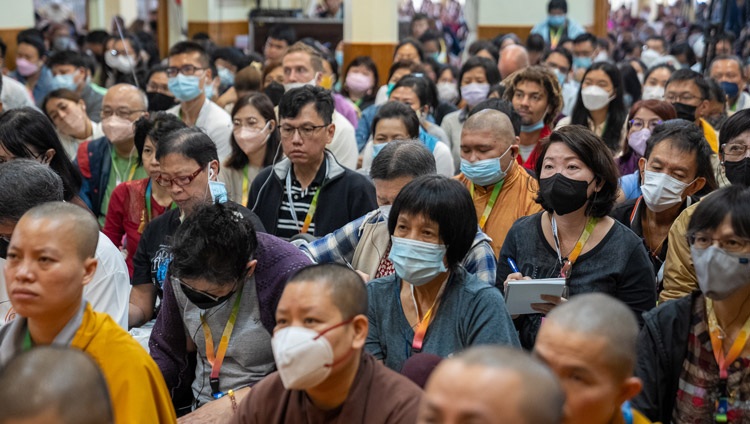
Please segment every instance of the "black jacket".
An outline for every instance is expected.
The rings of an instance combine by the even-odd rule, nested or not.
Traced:
[[[322,184],[316,212],[313,218],[315,226],[315,236],[320,237],[333,231],[377,208],[376,196],[374,186],[366,177],[339,164],[331,153],[326,151],[326,158],[321,166],[327,166],[326,175]],[[274,166],[263,169],[253,181],[249,194],[248,207],[257,214],[269,234],[277,235],[277,223],[284,193],[284,181],[291,168],[291,163],[290,159],[285,159]],[[272,171],[273,175],[268,177]]]
[[[703,301],[703,296],[699,290],[683,298],[669,301],[643,315],[645,321],[638,338],[638,354],[635,375],[643,381],[643,389],[640,394],[631,400],[633,407],[645,415],[650,421],[667,423],[671,422],[679,381],[687,351],[688,341],[691,325],[691,315],[695,301]]]

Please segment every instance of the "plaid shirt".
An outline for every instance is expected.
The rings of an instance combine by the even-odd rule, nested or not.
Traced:
[[[357,246],[362,236],[366,224],[375,224],[386,220],[385,216],[377,209],[347,224],[341,228],[311,243],[305,243],[299,248],[314,261],[318,263],[337,263],[350,265]],[[479,279],[491,285],[495,284],[497,260],[489,243],[491,239],[478,228],[471,248],[462,262],[462,266],[470,273],[475,275]]]

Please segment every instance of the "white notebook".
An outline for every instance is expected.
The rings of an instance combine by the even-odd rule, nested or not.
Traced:
[[[512,315],[531,314],[538,313],[531,308],[531,303],[544,303],[540,295],[562,296],[565,286],[565,278],[550,278],[548,279],[522,280],[517,280],[509,281],[506,290],[505,297],[507,311]]]

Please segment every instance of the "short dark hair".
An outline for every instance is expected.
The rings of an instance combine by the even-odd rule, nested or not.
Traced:
[[[229,203],[214,203],[200,206],[191,214],[187,215],[173,236],[171,249],[172,259],[169,265],[169,275],[182,279],[203,279],[219,286],[233,285],[243,279],[247,273],[247,262],[252,259],[258,247],[256,232],[251,221],[241,214],[236,205]]]
[[[8,224],[17,222],[27,211],[36,206],[43,203],[63,200],[63,186],[61,178],[49,167],[29,159],[16,159],[0,165],[0,223]]]
[[[146,137],[150,137],[155,148],[159,145],[159,142],[173,132],[188,127],[175,115],[160,111],[151,114],[148,117],[144,116],[138,119],[135,123],[134,143],[138,154],[138,163],[142,165],[142,156]]]
[[[178,154],[195,161],[200,167],[206,167],[211,161],[218,160],[218,155],[216,145],[208,135],[199,129],[195,128],[185,128],[172,132],[157,143],[156,150],[156,159],[159,160],[170,154]]]
[[[556,9],[561,10],[565,13],[567,13],[568,9],[566,0],[550,0],[548,4],[548,13]]]
[[[419,119],[413,109],[405,104],[394,101],[389,101],[382,105],[378,110],[373,120],[370,133],[374,136],[376,132],[377,125],[381,119],[400,119],[404,124],[411,138],[415,139],[419,137],[420,127]]]
[[[405,38],[399,42],[394,50],[394,57],[399,49],[405,45],[410,45],[414,47],[417,51],[420,61],[424,61],[424,51],[422,46],[420,42],[413,38]]]
[[[690,220],[687,231],[688,236],[700,231],[713,230],[718,228],[723,222],[726,217],[731,217],[731,224],[734,231],[737,236],[750,239],[750,216],[747,212],[750,208],[750,188],[739,185],[732,185],[718,190],[699,202]]]
[[[546,153],[550,145],[554,143],[562,143],[575,153],[578,157],[593,173],[595,183],[602,183],[603,185],[600,191],[594,194],[587,208],[587,215],[599,218],[607,216],[614,206],[618,194],[619,171],[607,146],[588,128],[578,125],[568,125],[552,132],[547,142],[542,143],[540,154],[535,165],[535,171],[538,180],[541,173]],[[546,210],[551,213],[553,209],[547,204],[540,191],[536,201]]]
[[[483,50],[485,50],[494,58],[496,63],[499,60],[500,54],[499,50],[497,46],[491,42],[486,40],[477,40],[470,45],[468,50],[470,57],[474,57],[478,53]]]
[[[180,54],[193,53],[198,53],[201,65],[201,66],[205,67],[209,67],[211,63],[208,54],[202,45],[194,41],[182,41],[175,44],[170,48],[168,53],[168,57],[172,57]]]
[[[571,52],[567,49],[561,46],[562,45],[557,45],[559,46],[553,50],[547,52],[544,56],[542,60],[544,61],[548,59],[551,54],[556,53],[561,55],[565,57],[565,58],[568,62],[568,68],[572,67],[573,61],[573,56]]]
[[[597,37],[592,34],[587,32],[581,34],[577,36],[573,39],[573,44],[579,44],[587,42],[590,42],[595,49],[598,45],[598,42]]]
[[[234,47],[219,47],[214,50],[211,58],[211,62],[214,63],[217,59],[221,59],[226,61],[230,63],[237,68],[238,71],[243,68],[249,65],[250,62],[247,56],[243,54],[240,50]]]
[[[274,110],[274,106],[270,99],[264,93],[254,93],[239,98],[235,104],[231,113],[232,119],[244,106],[250,106],[256,109],[261,116],[267,121],[272,121],[276,122],[276,115]],[[266,150],[263,163],[263,166],[270,166],[281,157],[280,144],[280,134],[277,122],[266,141]],[[249,162],[248,156],[244,153],[237,143],[233,131],[230,137],[230,143],[232,152],[226,161],[226,166],[235,169],[243,169]]]
[[[88,33],[85,38],[85,42],[93,44],[104,44],[109,37],[109,33],[103,30],[93,30]]]
[[[424,43],[432,41],[437,41],[438,43],[439,51],[441,52],[443,47],[440,42],[442,36],[437,30],[428,29],[423,35],[419,37],[419,41],[424,45]]]
[[[388,80],[389,82],[395,72],[400,69],[409,69],[411,74],[422,72],[424,72],[424,67],[422,64],[411,61],[406,60],[402,60],[393,63],[389,69]]]
[[[419,100],[421,108],[427,105],[431,111],[438,107],[438,103],[437,90],[434,82],[432,82],[425,74],[410,74],[400,79],[395,85],[392,92],[399,88],[404,87],[411,88],[414,92]]]
[[[708,100],[714,102],[724,104],[726,100],[726,94],[721,86],[715,79],[711,78],[706,78],[706,82],[709,87],[709,95]],[[718,133],[721,128],[716,128]]]
[[[67,156],[51,121],[39,110],[29,107],[24,107],[6,111],[0,115],[0,145],[16,158],[24,158],[31,159],[40,153],[44,153],[51,148],[55,153],[48,165],[62,178],[64,189],[64,200],[69,201],[78,195],[82,182],[82,178],[78,169]]]
[[[527,37],[526,44],[526,48],[528,52],[542,52],[542,53],[546,51],[547,47],[546,43],[542,35],[538,34],[531,34]]]
[[[459,181],[439,175],[426,175],[416,178],[407,184],[399,193],[394,201],[389,215],[388,226],[389,232],[392,236],[400,214],[421,215],[437,223],[439,228],[439,234],[443,244],[447,247],[446,258],[449,268],[454,269],[463,259],[469,251],[478,228],[476,212],[472,199],[468,191]]]
[[[373,73],[373,86],[371,92],[365,94],[363,98],[363,102],[369,102],[374,101],[379,81],[379,76],[378,69],[374,61],[368,56],[357,56],[348,64],[343,75],[344,75],[344,79],[342,81],[342,94],[346,97],[350,96],[345,83],[345,77],[349,74],[351,68],[357,66],[363,66]]]
[[[705,77],[701,74],[690,69],[683,68],[673,72],[668,81],[664,89],[674,82],[694,81],[701,94],[702,100],[708,100],[710,97],[710,87]]]
[[[5,42],[0,37],[0,58],[5,59],[5,57],[7,50],[7,46]]]
[[[148,75],[147,73],[146,83],[148,83],[154,74],[162,72],[166,74],[167,66],[162,64],[158,64],[149,68]],[[145,87],[144,90],[145,92]]]
[[[676,70],[671,64],[667,63],[660,63],[662,64],[655,65],[650,68],[645,72],[644,79],[644,83],[648,80],[649,76],[655,71],[662,68],[668,70],[671,76]]]
[[[87,68],[87,64],[82,55],[78,52],[73,51],[69,50],[66,50],[55,53],[47,60],[47,65],[50,69],[57,65],[71,65],[77,68]]]
[[[671,141],[673,148],[680,152],[685,152],[691,154],[695,153],[696,177],[704,177],[706,181],[706,189],[709,191],[715,190],[718,186],[711,162],[713,152],[705,138],[702,130],[693,123],[682,119],[673,119],[656,126],[647,142],[644,157],[648,160],[653,150],[657,145],[666,140]]]
[[[732,141],[746,131],[750,130],[750,109],[746,109],[738,111],[726,120],[719,135],[719,142],[721,146]]]
[[[518,114],[509,101],[497,98],[490,98],[485,100],[484,100],[471,109],[471,110],[467,116],[467,119],[477,113],[484,110],[489,109],[496,110],[503,113],[508,116],[512,125],[515,136],[520,136],[522,123],[522,117]]]
[[[276,40],[285,41],[289,47],[296,42],[296,33],[293,27],[286,25],[279,25],[281,24],[272,26],[267,34],[267,38],[272,38]]]
[[[312,103],[318,115],[326,126],[331,124],[334,111],[334,103],[331,92],[320,87],[304,86],[287,91],[284,93],[279,104],[279,118],[285,118],[292,119],[298,116],[302,108]]]
[[[436,174],[436,164],[434,156],[419,140],[396,140],[388,142],[381,152],[373,159],[370,169],[370,179],[374,179],[389,181],[404,177],[410,177],[415,178],[424,175],[429,175]]]
[[[336,263],[327,263],[308,266],[297,271],[288,281],[286,285],[308,282],[325,284],[330,289],[332,302],[346,320],[353,318],[358,315],[367,315],[368,307],[368,300],[367,289],[360,276],[350,268]]]
[[[460,88],[464,74],[476,68],[483,68],[485,72],[485,76],[488,84],[491,86],[499,84],[502,79],[496,63],[489,59],[483,57],[473,56],[468,59],[462,66],[460,70],[457,83]],[[459,91],[459,102],[461,98],[460,91]]]
[[[646,41],[650,41],[653,40],[658,41],[662,43],[662,47],[664,48],[665,52],[669,50],[669,46],[667,40],[663,36],[657,35],[652,35],[648,37],[647,37]]]
[[[693,66],[697,61],[696,55],[692,47],[686,42],[679,42],[672,45],[669,50],[669,54],[675,57],[680,55],[684,55],[686,59],[689,66]],[[739,67],[742,69],[742,66]]]
[[[19,45],[23,43],[34,47],[37,51],[40,58],[46,56],[47,54],[46,48],[43,39],[39,37],[32,35],[20,35],[17,39],[17,44]]]

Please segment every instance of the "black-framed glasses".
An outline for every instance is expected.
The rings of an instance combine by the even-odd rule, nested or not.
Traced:
[[[308,139],[314,135],[319,129],[324,128],[330,126],[325,124],[323,125],[304,125],[300,127],[295,127],[288,125],[280,125],[280,134],[282,138],[289,139],[293,137],[295,132],[299,132],[300,137],[303,139]]]
[[[180,187],[183,187],[188,185],[205,169],[202,167],[190,175],[187,176],[177,177],[171,179],[163,178],[160,174],[156,179],[157,184],[163,187],[170,187],[174,184]]]
[[[170,277],[171,280],[178,283],[184,292],[191,293],[200,296],[204,297],[212,302],[216,302],[220,300],[223,296],[219,296],[200,290],[196,289],[185,283],[181,279],[174,277]]]
[[[194,75],[196,71],[208,69],[204,67],[197,67],[193,65],[184,65],[180,67],[170,67],[166,68],[166,72],[168,77],[175,77],[179,74],[182,74],[186,76],[190,76]]]

